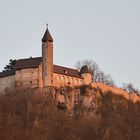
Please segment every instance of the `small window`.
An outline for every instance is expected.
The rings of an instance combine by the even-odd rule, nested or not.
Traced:
[[[64,72],[66,75],[68,73],[65,69]]]
[[[67,82],[68,85],[70,85],[70,82]]]

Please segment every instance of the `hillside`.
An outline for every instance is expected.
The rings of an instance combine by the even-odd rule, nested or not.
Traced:
[[[95,83],[95,82],[90,85],[94,88],[98,88],[102,90],[104,92],[110,91],[114,93],[115,94],[124,96],[127,100],[130,100],[135,103],[135,102],[140,101],[140,96],[139,96],[135,93],[129,93],[122,89],[117,87],[107,85],[100,83]]]
[[[140,107],[139,96],[136,96],[137,100],[135,100],[128,98],[128,93],[117,88],[111,87],[97,83],[93,85],[89,86],[84,86],[72,88],[71,87],[51,88],[51,87],[44,91],[43,95],[35,95],[33,91],[29,89],[25,91],[18,91],[15,93],[9,93],[9,94],[0,96],[0,140],[37,140],[89,140],[134,140],[139,140],[140,124]]]

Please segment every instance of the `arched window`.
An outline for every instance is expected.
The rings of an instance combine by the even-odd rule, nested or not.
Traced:
[[[72,83],[74,83],[74,78],[71,78]]]
[[[67,82],[70,82],[70,77],[67,77]]]
[[[77,85],[79,81],[77,78],[76,81]]]

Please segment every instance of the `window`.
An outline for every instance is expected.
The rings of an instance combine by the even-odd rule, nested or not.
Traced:
[[[65,69],[64,72],[66,75],[68,73]]]

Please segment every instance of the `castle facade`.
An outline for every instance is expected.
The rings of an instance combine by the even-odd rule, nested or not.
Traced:
[[[49,86],[57,86],[55,87],[64,86],[77,86],[85,84],[89,84],[92,83],[92,77],[89,70],[87,66],[83,66],[79,72],[77,69],[75,69],[61,66],[53,64],[53,39],[48,29],[49,28],[47,28],[42,39],[42,57],[38,57],[34,58],[30,57],[31,58],[21,59],[17,60],[14,70],[4,71],[0,73],[0,94],[5,93],[6,91],[18,89],[24,89],[28,88],[41,89],[45,88]]]

